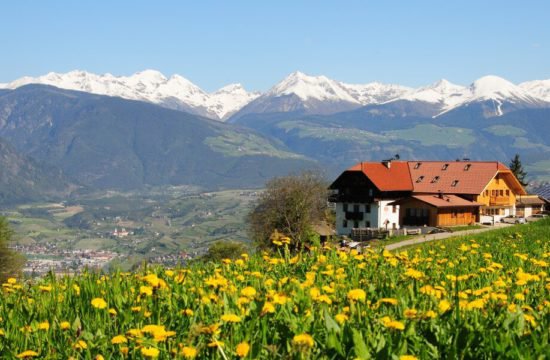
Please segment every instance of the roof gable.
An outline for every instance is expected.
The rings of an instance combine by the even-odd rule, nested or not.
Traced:
[[[413,187],[407,162],[401,161],[391,161],[387,166],[379,162],[361,162],[348,169],[347,171],[356,171],[364,173],[380,191],[412,191]]]

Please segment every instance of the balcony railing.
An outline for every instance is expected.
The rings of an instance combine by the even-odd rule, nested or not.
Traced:
[[[489,200],[489,205],[492,206],[512,205],[510,197],[506,196],[491,196]]]

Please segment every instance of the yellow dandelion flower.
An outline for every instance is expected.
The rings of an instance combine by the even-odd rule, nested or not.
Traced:
[[[213,339],[209,344],[206,345],[209,347],[218,347],[223,348],[225,346],[224,342]]]
[[[221,316],[221,320],[225,322],[234,323],[242,322],[241,321],[241,317],[238,316],[234,314],[226,314]]]
[[[38,324],[38,329],[41,330],[45,330],[45,331],[49,330],[50,326],[49,322],[47,321],[43,322]]]
[[[447,300],[441,300],[438,305],[438,309],[440,313],[444,313],[448,311],[451,307],[451,303]]]
[[[37,352],[31,350],[27,350],[17,355],[16,357],[20,359],[23,359],[35,357],[39,355]]]
[[[268,302],[265,302],[263,306],[261,314],[264,315],[268,313],[275,313],[275,307],[272,303]]]
[[[352,289],[354,290],[350,290],[347,295],[348,300],[353,301],[359,301],[364,302],[366,299],[366,293],[364,290],[360,289]]]
[[[100,298],[95,298],[91,300],[91,302],[92,306],[99,309],[103,309],[107,307],[107,303],[104,299]]]
[[[335,316],[335,320],[340,324],[342,324],[346,322],[349,318],[346,314],[340,313],[336,315]]]
[[[250,345],[246,342],[242,342],[238,344],[236,348],[236,354],[241,358],[243,358],[247,356],[250,350]]]
[[[51,292],[52,288],[51,284],[46,286],[39,286],[39,290],[43,292]]]
[[[393,305],[397,305],[398,304],[398,300],[394,298],[383,298],[379,300],[379,303],[389,304]]]
[[[66,330],[70,328],[70,323],[66,321],[64,321],[60,323],[60,327],[62,330]]]
[[[185,359],[192,359],[196,357],[198,352],[196,348],[188,346],[184,346],[182,349],[181,353]]]
[[[303,334],[295,335],[293,338],[292,343],[298,347],[301,348],[312,348],[315,344],[314,340],[312,336],[306,333],[301,333]]]
[[[253,287],[248,286],[248,287],[243,288],[241,291],[241,295],[246,297],[251,298],[255,296],[257,292],[256,291]]]
[[[153,293],[153,288],[149,286],[140,286],[140,294],[148,296],[151,296]]]
[[[399,358],[399,360],[417,360],[418,358],[416,356],[410,355],[401,355]]]
[[[111,339],[111,343],[114,345],[121,344],[129,342],[128,341],[126,337],[122,335],[117,335]]]
[[[75,349],[80,350],[84,350],[88,348],[87,343],[83,340],[78,340],[73,346]]]
[[[144,357],[149,358],[156,358],[158,357],[160,352],[159,351],[157,348],[151,347],[142,347],[141,349],[141,353]]]

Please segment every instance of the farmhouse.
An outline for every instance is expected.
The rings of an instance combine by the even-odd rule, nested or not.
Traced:
[[[332,192],[331,199],[335,204],[337,233],[341,235],[351,234],[351,229],[363,227],[391,228],[396,229],[402,226],[444,226],[463,225],[481,221],[498,221],[503,217],[516,214],[516,199],[520,196],[525,196],[526,192],[510,170],[500,162],[477,161],[403,161],[386,160],[381,162],[363,162],[355,165],[342,173],[330,186]]]

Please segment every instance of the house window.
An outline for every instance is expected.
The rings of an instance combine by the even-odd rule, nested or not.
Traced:
[[[371,197],[373,196],[373,189],[371,188],[370,187],[368,193],[370,198]]]
[[[471,164],[467,164],[466,166],[465,164],[464,171],[468,171],[471,167]]]
[[[349,204],[345,203],[343,205],[343,211],[346,212],[348,211],[348,205]]]
[[[424,178],[424,176],[419,176],[417,180],[415,181],[418,183],[420,183]]]
[[[508,196],[510,195],[510,190],[506,190],[505,192],[507,197]]]
[[[458,185],[459,181],[460,180],[454,180],[451,185],[452,187],[456,187]]]
[[[366,221],[366,227],[370,228],[370,225],[371,227],[370,221]]]
[[[348,223],[346,219],[344,219],[342,225],[345,229],[346,228],[348,227]]]
[[[431,182],[434,183],[438,182],[438,181],[440,177],[439,176],[435,176],[432,180]]]
[[[502,190],[500,190],[499,193],[500,196],[503,196],[504,195],[504,191]]]
[[[421,163],[419,162],[417,162],[414,167],[414,169],[418,169],[421,165]]]
[[[442,166],[442,170],[447,170],[447,169],[449,165],[450,164],[445,164]]]
[[[354,221],[354,228],[359,228],[359,222],[358,221]]]
[[[489,190],[485,190],[485,196],[489,196]]]
[[[360,212],[360,206],[359,204],[355,204],[354,207],[354,212],[356,213]]]
[[[392,205],[392,213],[396,213],[396,205]]]
[[[370,213],[371,212],[371,208],[370,204],[366,204],[365,207],[366,213]]]

